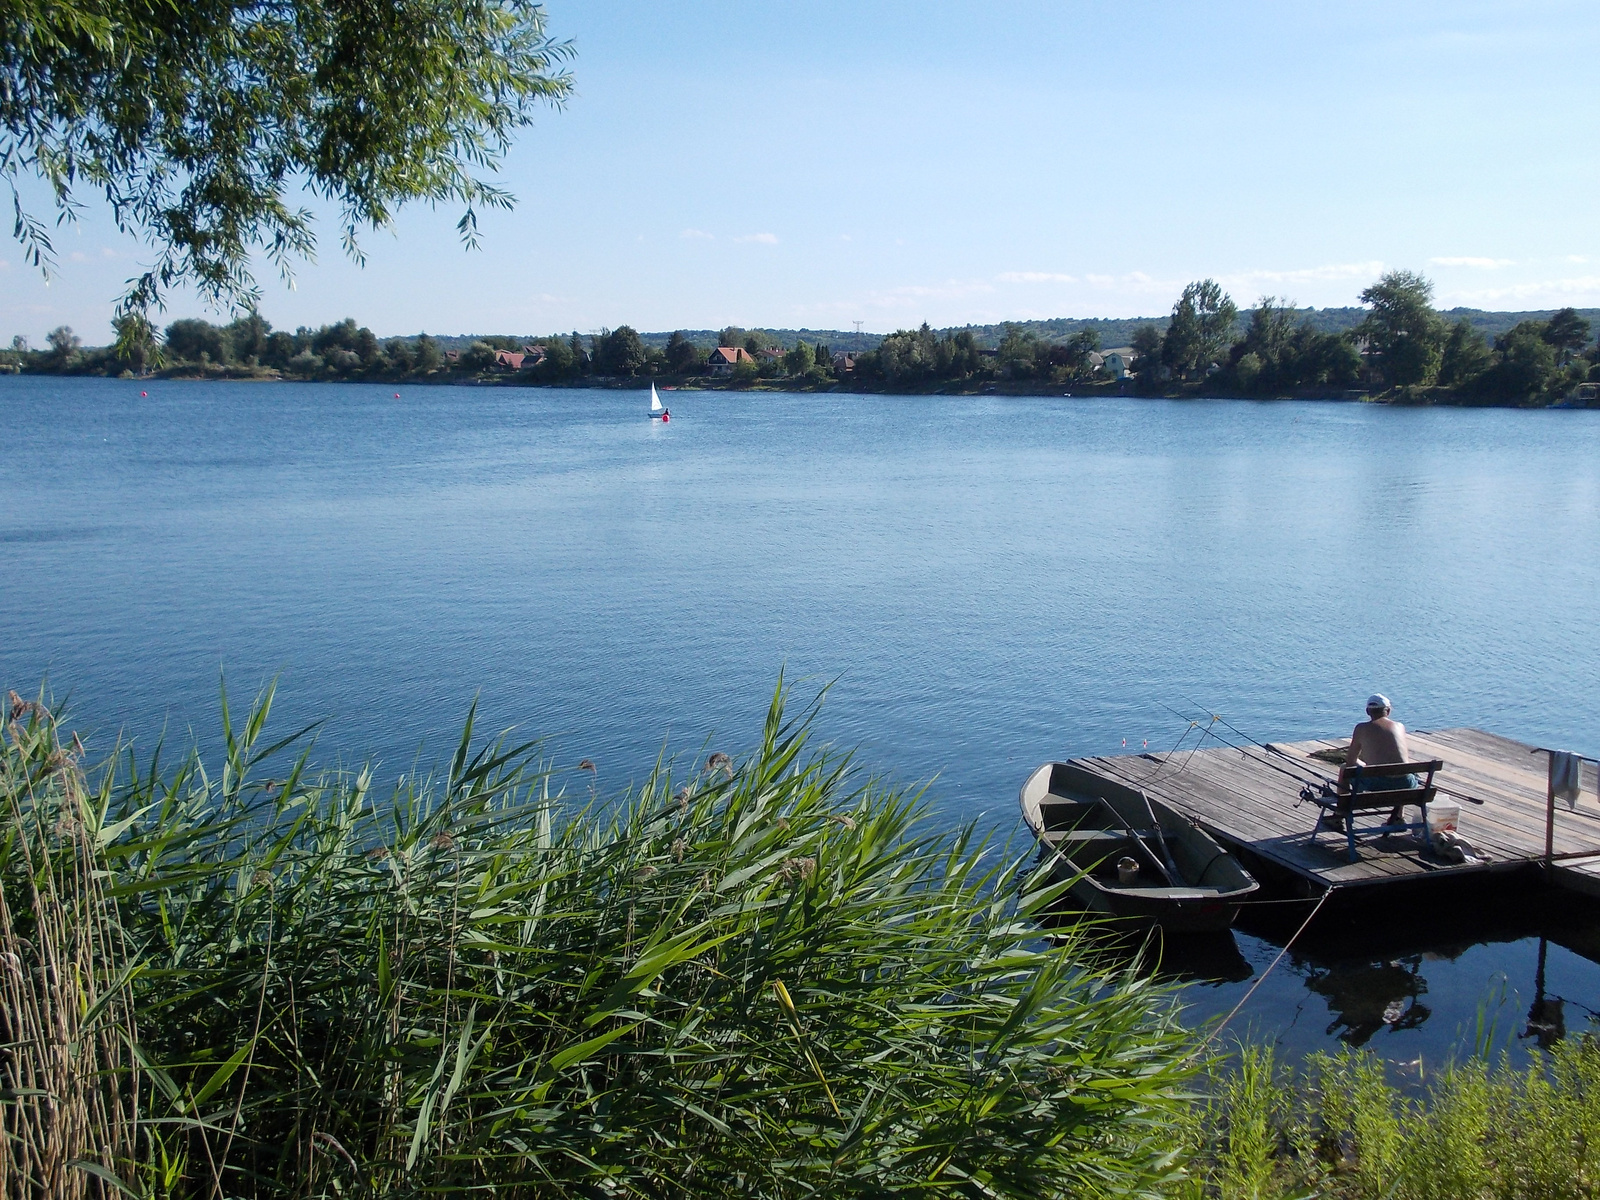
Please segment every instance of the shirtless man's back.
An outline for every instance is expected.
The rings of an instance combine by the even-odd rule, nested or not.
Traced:
[[[1369,719],[1355,726],[1345,760],[1347,768],[1360,764],[1373,766],[1409,762],[1410,758],[1405,726],[1389,717],[1391,707],[1387,698],[1380,693],[1370,696],[1366,708]],[[1354,791],[1383,790],[1417,786],[1415,775],[1382,779],[1355,779]],[[1402,819],[1402,808],[1396,807],[1389,816],[1388,824],[1399,824]]]
[[[1369,698],[1367,705],[1368,720],[1355,726],[1346,758],[1347,766],[1362,763],[1368,765],[1380,765],[1407,762],[1410,758],[1405,727],[1401,723],[1390,718],[1391,707],[1386,697],[1376,694]]]

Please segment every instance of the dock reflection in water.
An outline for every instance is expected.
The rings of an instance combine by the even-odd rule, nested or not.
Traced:
[[[1257,908],[1230,933],[1202,939],[1153,937],[1144,952],[1157,977],[1180,986],[1188,1022],[1197,1028],[1221,1020],[1255,988],[1224,1034],[1270,1042],[1294,1057],[1342,1046],[1363,1047],[1399,1064],[1439,1064],[1451,1057],[1465,1057],[1483,1045],[1521,1061],[1562,1039],[1600,1028],[1600,911],[1567,895],[1535,893],[1530,896],[1469,899],[1396,913],[1370,907],[1335,910],[1308,929],[1263,980],[1300,921],[1286,915],[1299,907]],[[1142,941],[1125,937],[1116,952],[1130,958],[1141,951]]]

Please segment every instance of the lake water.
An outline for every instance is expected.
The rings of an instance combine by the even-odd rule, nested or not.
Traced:
[[[279,726],[322,717],[324,757],[380,757],[384,775],[443,758],[475,693],[487,723],[545,737],[557,763],[595,760],[603,790],[643,775],[662,748],[685,755],[751,746],[780,669],[804,697],[832,681],[819,733],[900,782],[928,781],[940,820],[974,819],[1003,838],[1017,835],[1015,791],[1029,768],[1049,758],[1171,745],[1203,709],[1262,741],[1348,733],[1369,691],[1383,690],[1411,726],[1477,725],[1526,740],[1600,751],[1600,412],[1400,409],[1350,404],[667,393],[672,423],[647,422],[638,392],[356,386],[215,384],[0,377],[0,684],[29,692],[45,678],[102,748],[118,732],[213,731],[220,673],[236,698],[280,678]],[[1420,934],[1382,950],[1338,944],[1286,958],[1238,1019],[1298,1050],[1362,1039],[1399,1061],[1442,1057],[1487,1003],[1508,1030],[1531,1001],[1541,930],[1563,918],[1537,914],[1490,933]],[[1577,951],[1590,918],[1577,914],[1546,948],[1546,990],[1566,998],[1569,1027],[1600,1006],[1600,968]],[[1247,977],[1189,988],[1198,1015],[1227,1010],[1278,952],[1271,933],[1240,932],[1207,973]]]

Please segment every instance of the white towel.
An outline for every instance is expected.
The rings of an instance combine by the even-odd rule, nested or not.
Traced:
[[[1570,809],[1574,809],[1580,793],[1582,756],[1564,751],[1551,751],[1550,786],[1554,798],[1564,800]]]

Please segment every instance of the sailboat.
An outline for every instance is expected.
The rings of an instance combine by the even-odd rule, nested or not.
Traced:
[[[651,402],[648,415],[652,418],[658,418],[664,420],[668,420],[667,411],[663,406],[652,380],[651,387]]]

